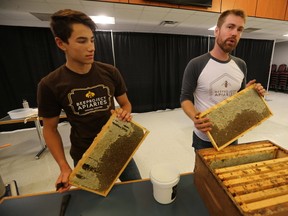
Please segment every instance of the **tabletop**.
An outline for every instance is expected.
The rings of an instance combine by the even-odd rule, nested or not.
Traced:
[[[176,198],[171,204],[160,204],[153,198],[153,189],[152,184],[149,179],[133,182],[115,184],[109,194],[105,197],[86,191],[78,189],[73,189],[62,194],[54,192],[36,195],[21,196],[9,199],[4,199],[0,205],[0,215],[10,216],[27,215],[32,216],[36,215],[47,216],[58,216],[60,211],[62,198],[69,193],[71,196],[65,215],[74,216],[93,216],[97,215],[106,216],[114,215],[121,216],[159,216],[157,215],[164,216],[183,216],[187,215],[204,216],[209,215],[208,211],[200,197],[193,182],[194,178],[193,173],[189,173],[181,175],[177,188],[177,193]]]

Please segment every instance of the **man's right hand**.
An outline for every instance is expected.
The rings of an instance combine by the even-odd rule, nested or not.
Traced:
[[[199,118],[199,114],[197,114],[193,119],[194,124],[197,129],[203,132],[211,131],[212,129],[212,123],[208,120],[210,119],[206,117],[202,118]]]
[[[62,193],[69,190],[71,187],[71,185],[69,183],[69,177],[72,171],[70,167],[65,170],[61,172],[57,180],[55,185],[56,189],[56,191],[60,192],[61,193]]]

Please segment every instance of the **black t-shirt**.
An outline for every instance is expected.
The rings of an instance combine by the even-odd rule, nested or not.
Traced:
[[[71,155],[73,159],[80,159],[84,153],[93,141],[93,140],[110,117],[111,113],[111,109],[114,109],[114,96],[116,97],[125,93],[127,89],[120,73],[116,68],[110,65],[99,62],[94,62],[89,72],[85,74],[79,74],[70,70],[64,65],[52,72],[42,79],[38,85],[38,108],[39,116],[48,118],[58,116],[63,108],[71,125],[71,132],[70,137],[72,146],[71,151]]]

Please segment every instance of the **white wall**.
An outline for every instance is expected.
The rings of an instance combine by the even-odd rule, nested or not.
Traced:
[[[277,65],[277,67],[281,64],[287,64],[288,66],[288,42],[278,42],[280,43],[276,43],[275,46],[273,58],[273,59],[272,63]]]

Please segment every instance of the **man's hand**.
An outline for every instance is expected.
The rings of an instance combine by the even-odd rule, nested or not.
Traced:
[[[260,95],[263,97],[265,96],[266,91],[262,85],[260,84],[262,83],[257,83],[256,82],[256,80],[254,79],[252,80],[251,80],[246,84],[246,88],[247,87],[255,83],[256,83],[256,84],[255,87],[255,89],[258,93]]]
[[[71,185],[69,183],[69,177],[72,171],[70,167],[67,169],[62,171],[59,176],[56,182],[56,191],[60,192],[61,193],[62,193],[69,190],[71,187]]]
[[[116,112],[118,118],[123,121],[127,121],[128,122],[132,120],[132,116],[130,112],[128,112],[125,110],[121,108],[119,108],[115,110],[112,110],[112,113]]]
[[[199,115],[200,113],[196,115],[193,119],[194,124],[197,129],[203,132],[211,131],[212,129],[212,124],[207,117],[201,118],[199,118]]]

